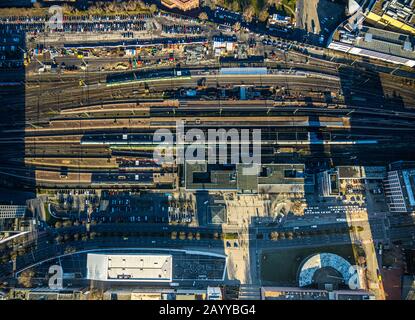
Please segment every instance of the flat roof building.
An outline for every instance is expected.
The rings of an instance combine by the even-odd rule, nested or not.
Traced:
[[[392,170],[387,173],[387,177],[384,181],[384,189],[390,212],[402,213],[409,212],[415,212],[415,169],[402,169],[400,170]]]
[[[356,179],[377,180],[383,180],[386,175],[386,168],[382,166],[339,166],[337,167],[339,179]]]
[[[261,287],[261,299],[264,300],[374,300],[374,295],[368,292],[361,290],[333,290],[335,291],[321,290],[309,289],[293,287]]]
[[[210,300],[222,300],[223,298],[222,291],[220,287],[212,287],[208,286],[207,291],[207,299]]]
[[[291,17],[289,16],[281,15],[277,13],[272,15],[271,15],[268,20],[268,23],[271,24],[275,24],[286,25],[290,24],[291,20]]]
[[[89,253],[87,256],[87,279],[92,280],[103,281],[156,282],[172,282],[172,255],[130,254],[99,254]]]
[[[261,167],[257,180],[259,193],[301,193],[312,192],[314,187],[314,176],[306,173],[304,164],[263,164]]]
[[[340,30],[337,36],[339,41],[332,41],[328,47],[332,49],[348,53],[385,61],[391,63],[403,65],[411,67],[415,67],[415,44],[412,37],[404,34],[365,26],[358,30]]]
[[[371,22],[381,26],[391,28],[415,35],[415,1],[411,0],[376,0],[371,10],[371,11],[366,14],[368,20]]]
[[[26,210],[27,207],[23,205],[0,205],[0,219],[20,218],[24,217]]]
[[[386,167],[380,166],[338,166],[338,167],[327,170],[318,174],[318,187],[320,195],[327,197],[340,196],[340,185],[342,181],[354,180],[367,181],[371,181],[378,180],[383,181],[386,176]]]
[[[188,190],[207,190],[228,191],[237,190],[236,171],[236,165],[228,164],[230,165],[209,164],[205,161],[186,161],[185,166],[185,188]]]
[[[187,190],[236,191],[242,193],[300,193],[313,192],[314,186],[314,176],[306,173],[304,164],[263,164],[251,169],[252,165],[236,164],[209,164],[205,161],[196,162],[194,161],[187,161],[185,165],[185,186]]]

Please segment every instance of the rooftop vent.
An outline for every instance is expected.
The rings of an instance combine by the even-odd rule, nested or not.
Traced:
[[[410,41],[405,41],[403,47],[404,50],[407,51],[413,51],[413,49],[412,45]]]
[[[370,33],[366,33],[365,36],[365,41],[368,42],[372,42],[373,38],[373,35]]]

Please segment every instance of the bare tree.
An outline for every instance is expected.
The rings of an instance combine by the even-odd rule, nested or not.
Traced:
[[[152,4],[149,8],[150,12],[153,14],[157,12],[158,10],[157,6],[154,4]]]
[[[277,6],[281,4],[282,2],[282,0],[265,0],[265,4],[269,6],[277,5],[275,6]]]
[[[33,270],[24,270],[20,275],[18,279],[18,283],[23,286],[23,287],[28,288],[32,287],[33,278],[35,274]]]
[[[278,232],[274,231],[270,233],[270,236],[271,240],[278,240],[278,236],[279,236]]]
[[[199,17],[200,20],[204,21],[208,20],[208,17],[206,12],[201,12],[198,17]]]
[[[232,3],[231,7],[232,11],[237,12],[239,12],[241,8],[240,5],[240,3],[236,0],[234,0]]]
[[[269,13],[267,8],[264,8],[260,11],[259,16],[259,20],[262,22],[268,21],[267,20],[269,16]]]
[[[250,5],[244,9],[243,16],[246,22],[251,22],[255,14],[255,8],[251,5]]]
[[[66,220],[63,222],[63,226],[65,227],[69,227],[72,226],[72,221],[70,220]]]
[[[62,242],[63,238],[61,235],[58,235],[55,239],[55,241],[59,244]]]

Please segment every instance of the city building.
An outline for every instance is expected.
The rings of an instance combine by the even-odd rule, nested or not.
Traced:
[[[297,193],[303,194],[313,192],[314,186],[314,176],[310,174],[306,173],[305,166],[304,164],[265,164],[261,166],[260,171],[257,177],[257,187],[258,193]],[[248,189],[245,185],[240,185],[240,191],[242,192]]]
[[[24,217],[26,210],[27,207],[23,205],[0,205],[0,219],[22,218]]]
[[[361,180],[383,180],[386,175],[386,168],[382,166],[338,166],[337,168],[338,176],[340,180],[356,180],[354,179]]]
[[[223,300],[223,296],[222,291],[220,287],[210,287],[210,285],[207,289],[207,300]]]
[[[328,197],[334,197],[339,196],[340,189],[339,184],[338,174],[336,169],[331,169],[320,173],[317,175],[319,183],[318,184],[319,189],[319,193],[321,196]]]
[[[274,14],[270,16],[268,20],[268,23],[272,25],[278,24],[279,25],[286,25],[290,24],[291,20],[290,16],[286,16],[278,14]]]
[[[263,164],[253,169],[243,164],[209,164],[205,161],[199,162],[193,162],[187,161],[185,165],[185,189],[190,190],[233,191],[250,194],[263,193],[297,193],[301,194],[313,192],[314,188],[314,176],[305,172],[305,168],[304,164]]]
[[[91,254],[93,253],[87,255],[87,279],[91,280],[106,281],[124,281],[147,282],[172,282],[172,256],[159,254],[155,255],[147,254]]]
[[[408,169],[404,169],[392,170],[387,172],[387,176],[384,182],[384,189],[386,197],[390,212],[398,213],[415,212],[415,197],[414,193],[415,187],[415,169]]]
[[[187,11],[198,8],[199,6],[199,0],[161,0],[161,3],[165,6],[171,9],[176,8],[183,11]]]
[[[328,47],[331,49],[370,58],[410,67],[415,67],[415,43],[413,38],[404,34],[365,26],[361,27],[355,26],[352,28],[346,29],[347,24],[344,28],[340,28],[336,33]]]
[[[220,35],[222,36],[214,36],[212,40],[213,40],[213,49],[215,53],[215,56],[220,56],[223,54],[228,53],[232,53],[235,49],[237,44],[235,36],[226,36]]]
[[[327,290],[322,290],[308,289],[292,287],[261,287],[261,299],[264,300],[374,300],[374,296],[370,293],[362,290],[335,290],[331,291]]]
[[[366,15],[368,21],[376,24],[382,27],[386,27],[398,30],[401,32],[409,33],[410,34],[415,35],[415,1],[411,0],[377,0],[374,4],[370,11]]]
[[[186,161],[185,166],[185,186],[186,190],[191,190],[198,191],[196,190],[237,191],[237,178],[236,165],[232,164],[224,165],[226,164],[209,164],[205,161]]]
[[[322,172],[317,175],[318,179],[318,184],[319,194],[325,197],[335,197],[340,195],[340,184],[343,182],[355,181],[363,183],[366,181],[382,181],[386,176],[386,168],[382,166],[339,166]]]

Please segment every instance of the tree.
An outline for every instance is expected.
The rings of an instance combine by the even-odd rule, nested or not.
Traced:
[[[278,232],[274,231],[270,233],[270,236],[271,240],[278,240],[278,236],[279,236]]]
[[[102,290],[99,290],[95,288],[93,288],[90,292],[88,296],[88,300],[103,300],[104,297],[103,292]]]
[[[26,248],[24,247],[20,247],[22,248],[19,248],[17,252],[19,256],[21,256],[25,254],[26,252]]]
[[[126,7],[127,11],[136,11],[137,9],[137,3],[134,1],[131,0],[127,2]]]
[[[13,251],[10,255],[10,259],[14,261],[16,260],[18,255],[16,251]]]
[[[250,5],[244,9],[243,16],[246,22],[251,22],[255,14],[255,8],[251,5]]]
[[[276,6],[281,4],[282,0],[265,0],[265,4],[269,6],[270,7],[274,5],[276,5]]]
[[[267,20],[269,16],[269,13],[267,8],[265,8],[261,10],[259,14],[259,20],[262,22],[268,21]]]
[[[204,21],[208,20],[208,17],[206,12],[201,12],[198,17],[199,17],[200,20]]]
[[[62,242],[63,238],[61,235],[58,235],[55,239],[55,240],[58,244]]]
[[[63,4],[62,7],[63,13],[66,14],[70,14],[72,12],[73,8],[67,4]]]
[[[8,254],[4,254],[1,259],[2,260],[0,260],[2,264],[6,264],[9,260],[9,258],[10,258]]]
[[[155,14],[153,13],[157,12],[158,9],[156,5],[154,4],[152,4],[149,9],[152,14]]]
[[[214,2],[215,1],[209,1],[207,5],[208,5],[208,6],[211,10],[215,10],[217,6]]]
[[[107,3],[103,8],[104,12],[108,13],[109,12],[115,11],[115,4],[113,3]]]
[[[35,274],[34,271],[30,270],[24,270],[20,275],[18,279],[18,283],[23,286],[23,287],[28,288],[32,287],[32,281]]]
[[[136,2],[138,6],[142,9],[144,9],[146,7],[145,3],[141,0],[137,0]]]
[[[64,253],[66,254],[76,252],[76,249],[74,247],[68,246],[66,247],[65,248]]]
[[[363,266],[366,262],[366,260],[364,256],[359,256],[357,260],[359,265]]]
[[[231,11],[238,12],[239,12],[241,8],[240,5],[240,3],[238,1],[234,0],[232,3],[231,9],[233,10]]]
[[[63,226],[65,227],[69,227],[72,226],[72,221],[70,220],[66,220],[63,222]]]

